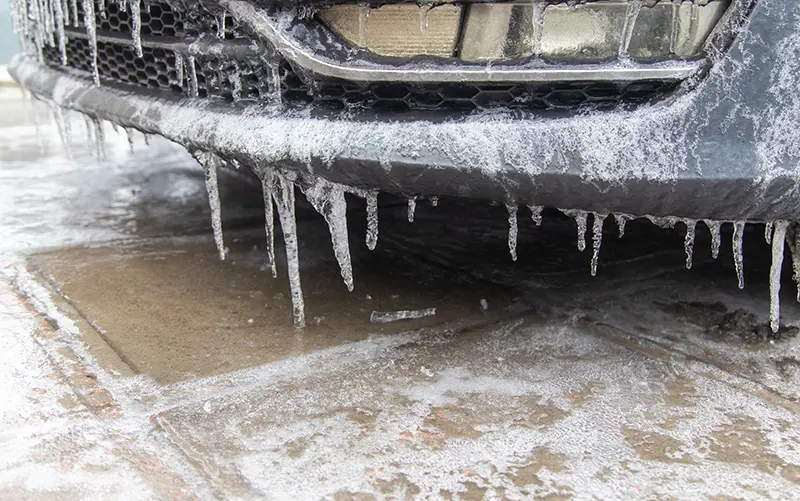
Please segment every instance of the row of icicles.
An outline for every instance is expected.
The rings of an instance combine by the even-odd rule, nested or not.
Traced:
[[[299,187],[313,207],[323,216],[329,227],[334,252],[347,288],[352,291],[354,285],[348,238],[345,194],[349,193],[365,199],[367,223],[366,246],[374,251],[378,238],[378,192],[337,184],[318,177],[301,177],[291,172],[286,173],[273,169],[260,169],[255,172],[261,180],[264,198],[268,260],[273,277],[277,276],[274,246],[274,209],[282,228],[285,242],[295,325],[302,328],[305,324],[304,303],[300,281],[298,248],[295,215],[294,186]],[[793,277],[798,283],[797,301],[800,301],[800,232],[789,231],[790,223],[784,220],[765,223],[765,241],[772,246],[772,260],[770,272],[770,326],[774,332],[780,328],[780,280],[783,264],[784,246],[787,242],[793,259]],[[212,216],[212,228],[220,259],[225,260],[217,170],[225,162],[213,153],[197,153],[197,157],[204,166],[206,184]],[[584,252],[590,214],[592,218],[592,254],[590,270],[592,276],[596,276],[603,234],[603,225],[609,214],[570,209],[559,209],[577,222],[577,249]],[[672,228],[681,223],[685,225],[684,245],[687,270],[692,268],[697,220],[685,218],[644,216],[661,228]],[[739,288],[744,288],[743,247],[745,221],[733,221],[732,249]],[[68,114],[57,104],[49,102],[60,136],[68,155],[71,154],[73,133]],[[105,155],[103,126],[101,120],[85,116],[86,134],[98,157],[102,159]],[[508,214],[508,246],[512,260],[517,261],[518,205],[509,203],[506,207]],[[724,221],[702,220],[710,231],[712,258],[718,258],[721,245],[721,228]],[[618,227],[618,237],[623,237],[627,222],[637,217],[630,215],[617,213],[613,215]],[[542,223],[544,206],[528,205],[532,219],[537,226]],[[410,223],[414,221],[417,202],[416,195],[408,198],[407,218]],[[132,129],[124,128],[132,151],[134,146],[134,133]],[[438,205],[438,198],[431,196],[430,201],[434,207]],[[149,136],[144,134],[145,142],[149,145]],[[111,126],[117,131],[116,123]]]
[[[367,200],[367,223],[366,244],[371,251],[376,247],[378,235],[378,192],[345,186],[318,177],[306,178],[272,169],[256,170],[261,181],[264,195],[268,257],[273,276],[277,276],[274,249],[273,206],[277,211],[284,236],[293,306],[295,326],[305,326],[303,297],[300,281],[294,198],[294,186],[298,186],[311,204],[324,218],[328,225],[335,255],[348,290],[353,291],[353,278],[348,239],[345,193],[351,193]],[[789,221],[779,220],[766,224],[765,238],[772,247],[772,263],[770,273],[770,326],[776,333],[780,326],[780,280]],[[585,250],[589,215],[592,214],[592,257],[590,267],[591,275],[596,276],[606,214],[576,210],[560,209],[564,214],[575,219],[577,226],[577,246],[579,251]],[[206,182],[212,215],[212,226],[220,259],[225,259],[217,176],[217,169],[224,162],[217,156],[210,153],[199,155],[205,169]],[[646,216],[652,223],[665,228],[673,228],[678,222],[687,226],[684,242],[687,270],[692,267],[697,220]],[[733,225],[732,247],[739,288],[744,288],[743,249],[744,221],[735,221]],[[506,204],[509,225],[508,244],[512,260],[517,261],[518,209],[517,204]],[[703,220],[711,232],[713,259],[719,256],[722,221]],[[794,279],[800,279],[800,258],[797,251],[798,241],[789,241],[792,252]],[[626,223],[635,217],[624,214],[614,214],[621,238],[624,234]],[[541,225],[544,206],[529,205],[532,219],[537,225]],[[408,198],[408,221],[414,222],[417,197]],[[436,206],[439,199],[431,198],[432,205]],[[800,281],[798,281],[798,301],[800,301]],[[792,237],[800,241],[800,234]]]

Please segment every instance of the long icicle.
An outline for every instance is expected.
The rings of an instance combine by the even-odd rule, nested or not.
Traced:
[[[94,7],[94,0],[83,0],[82,3],[84,11],[84,22],[89,43],[91,67],[93,75],[93,81],[96,86],[100,85],[97,48],[97,42],[96,21]]]
[[[508,214],[509,231],[508,229],[508,243],[509,251],[513,261],[517,261],[518,221],[517,217],[518,213],[518,208],[517,204],[505,203]]]
[[[275,201],[284,237],[287,259],[288,272],[292,297],[294,325],[299,328],[305,327],[305,319],[304,302],[300,279],[299,257],[295,209],[295,196],[293,183],[282,176],[278,175],[275,185],[275,190],[273,194],[273,200]]]
[[[796,223],[791,232],[791,238],[789,239],[790,245],[790,250],[792,255],[793,273],[793,278],[797,286],[797,301],[800,302],[800,229]]]
[[[61,0],[52,0],[54,11],[58,45],[60,53],[62,65],[66,66],[68,61],[66,47],[65,25],[64,12]]]
[[[734,223],[734,230],[732,240],[732,246],[734,261],[738,282],[738,287],[743,290],[744,286],[743,255],[743,239],[745,227],[745,221],[738,221]]]
[[[219,159],[215,154],[207,153],[204,159],[205,180],[211,212],[213,233],[220,260],[225,260],[226,252],[224,245],[221,215],[221,207],[218,184],[218,174],[217,170],[220,163]]]
[[[262,184],[263,195],[265,215],[265,233],[267,244],[267,258],[273,278],[277,277],[274,242],[274,217],[273,202],[275,179],[274,173],[270,170],[266,170],[258,173]]]
[[[593,253],[591,261],[591,276],[596,276],[599,260],[599,255],[602,243],[603,227],[607,215],[603,214],[593,213],[593,232],[592,236],[593,244]]]
[[[684,245],[686,257],[686,268],[691,270],[693,263],[693,253],[696,231],[696,220],[687,219],[683,220],[686,227],[686,232],[684,241]]]
[[[780,295],[782,267],[784,256],[784,245],[788,223],[787,221],[779,220],[774,223],[774,232],[772,236],[772,261],[770,271],[770,326],[773,332],[778,332],[780,325]]]
[[[132,37],[134,46],[134,50],[137,57],[141,58],[143,55],[141,39],[141,9],[140,0],[130,0],[131,26]]]
[[[328,225],[335,256],[340,267],[340,271],[345,284],[350,292],[354,289],[352,267],[349,245],[346,212],[346,203],[344,186],[330,182],[322,178],[315,178],[310,184],[301,186],[309,202],[324,218]]]
[[[768,222],[766,223],[765,224],[765,240],[767,244],[771,244],[771,240],[773,232],[774,223],[772,222]]]
[[[376,247],[378,239],[378,225],[379,221],[378,216],[378,192],[374,191],[370,191],[365,193],[366,203],[367,224],[366,243],[368,250],[374,250]]]

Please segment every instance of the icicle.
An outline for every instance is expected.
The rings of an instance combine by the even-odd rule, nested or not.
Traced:
[[[268,61],[268,70],[270,99],[273,103],[280,104],[282,103],[282,93],[279,60],[275,57],[271,57]]]
[[[693,263],[693,251],[696,232],[696,227],[697,221],[689,219],[682,220],[686,227],[686,232],[684,241],[684,245],[686,256],[686,268],[691,270]]]
[[[440,198],[433,196],[435,197],[430,197],[430,200],[432,207],[438,207],[439,199]]]
[[[414,221],[416,205],[416,198],[417,197],[413,196],[408,198],[408,204],[407,215],[409,223],[413,223]]]
[[[593,213],[593,233],[592,237],[593,243],[593,253],[591,263],[591,276],[596,276],[599,259],[599,254],[602,242],[603,225],[607,215],[595,213]]]
[[[134,148],[135,138],[133,134],[133,130],[129,128],[125,128],[126,136],[127,134],[127,139],[129,144],[130,152],[132,153],[134,152]]]
[[[66,66],[68,61],[66,47],[65,24],[63,7],[61,1],[62,0],[53,0],[53,7],[55,11],[55,20],[57,33],[58,45],[61,57],[61,61],[62,65]]]
[[[130,0],[131,28],[134,47],[135,54],[140,59],[143,55],[141,37],[141,21],[140,0]]]
[[[676,54],[679,26],[679,13],[682,1],[683,0],[672,0],[671,32],[670,33],[670,54]]]
[[[628,215],[619,213],[617,214],[613,214],[618,227],[618,238],[622,238],[624,236],[626,225],[630,218]]]
[[[226,13],[223,11],[222,13],[217,15],[217,39],[225,39],[226,29]]]
[[[508,212],[508,221],[509,225],[508,238],[508,247],[513,261],[517,261],[517,252],[516,252],[518,236],[518,223],[517,219],[518,207],[516,204],[512,204],[506,203],[506,207]]]
[[[106,159],[105,139],[105,135],[102,123],[99,119],[95,118],[92,122],[94,133],[95,140],[96,154],[98,160],[102,160]]]
[[[529,205],[527,206],[531,213],[531,218],[538,227],[542,224],[543,216],[542,216],[544,208],[543,206]]]
[[[540,0],[531,0],[532,14],[531,20],[532,26],[531,47],[533,55],[537,58],[541,56],[542,48],[542,40],[546,3]]]
[[[145,143],[146,146],[150,146],[151,144],[151,137],[150,135],[146,133],[142,133]]]
[[[432,7],[428,6],[420,6],[420,32],[423,36],[428,34],[429,17],[429,13]]]
[[[51,109],[60,137],[68,158],[71,158],[71,127],[63,109],[55,103],[51,103]],[[36,125],[38,129],[38,120]]]
[[[189,93],[190,97],[198,97],[199,94],[198,89],[198,81],[197,77],[196,68],[195,57],[192,55],[187,56],[187,60],[189,72]]]
[[[773,226],[774,226],[773,222],[769,222],[765,223],[765,239],[767,244],[771,244],[771,240],[773,231]]]
[[[734,262],[738,280],[738,285],[740,289],[744,288],[743,256],[743,239],[745,227],[745,221],[734,222],[734,230],[732,240],[732,246],[734,258]]]
[[[82,3],[84,11],[84,21],[90,48],[90,57],[94,83],[97,87],[100,85],[99,73],[97,57],[97,43],[95,17],[94,4],[94,0],[82,0]]]
[[[704,222],[708,228],[710,232],[711,236],[711,248],[712,256],[715,260],[718,258],[721,245],[721,228],[722,222],[718,221],[708,220],[704,220]]]
[[[178,82],[178,86],[183,90],[184,82],[184,62],[182,53],[178,51],[174,51],[175,64],[176,72],[176,77]]]
[[[570,217],[574,218],[577,225],[577,247],[580,252],[586,249],[586,243],[585,236],[587,229],[588,212],[577,210],[569,210],[561,209],[561,212]]]
[[[92,122],[88,115],[84,115],[84,123],[86,130],[87,141],[91,149],[97,151],[97,148],[95,132]]]
[[[301,185],[306,197],[313,207],[323,216],[329,227],[334,253],[339,264],[342,277],[349,291],[353,291],[353,278],[348,236],[346,212],[346,202],[343,185],[332,183],[322,178],[315,178],[312,183],[306,186]]]
[[[628,2],[625,20],[621,37],[619,49],[619,58],[624,60],[629,58],[628,52],[634,29],[641,7],[641,0],[629,0]]]
[[[226,251],[224,245],[221,215],[221,207],[219,194],[217,169],[220,163],[220,159],[212,153],[205,154],[204,162],[205,178],[211,212],[213,233],[220,260],[224,260],[226,256]]]
[[[366,243],[368,250],[373,250],[376,248],[378,237],[378,196],[378,192],[366,192],[366,199],[367,224]]]
[[[106,6],[105,4],[106,0],[97,0],[99,11],[99,13],[102,19],[106,19],[107,17],[106,10]]]
[[[78,0],[71,0],[72,18],[73,27],[77,28],[78,26],[79,28],[80,21],[78,5]],[[87,0],[82,0],[85,1]]]
[[[774,232],[772,238],[772,260],[770,272],[770,325],[773,332],[778,332],[780,325],[780,295],[782,266],[784,257],[784,243],[786,236],[786,232],[788,225],[787,221],[777,220],[774,224]]]
[[[71,14],[70,9],[69,0],[58,0],[61,4],[61,8],[63,17],[64,27],[71,25]]]
[[[273,203],[275,179],[273,172],[268,171],[258,172],[262,185],[265,215],[265,231],[267,243],[267,258],[273,278],[277,277],[274,243],[274,216]]]
[[[305,327],[304,303],[300,279],[299,257],[297,235],[295,211],[295,201],[294,186],[291,182],[278,174],[273,196],[277,209],[284,237],[287,258],[288,272],[292,297],[294,324],[297,328]]]
[[[800,230],[795,223],[795,225],[793,229],[791,238],[789,238],[790,244],[790,249],[792,257],[793,269],[793,278],[797,285],[797,301],[800,302]]]

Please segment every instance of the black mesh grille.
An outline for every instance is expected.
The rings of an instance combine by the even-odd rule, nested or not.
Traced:
[[[140,31],[142,36],[161,36],[180,37],[186,34],[185,21],[180,13],[175,12],[170,5],[164,2],[152,1],[148,3],[142,3],[140,14],[141,22],[141,27]],[[117,3],[106,2],[105,17],[99,9],[95,8],[96,27],[98,32],[113,33],[132,33],[132,22],[129,10],[122,10]],[[82,2],[78,3],[80,26],[84,27],[84,15]]]
[[[565,82],[542,85],[532,84],[432,84],[427,85],[396,83],[359,84],[347,81],[327,79],[314,81],[311,86],[306,85],[291,68],[288,63],[284,63],[282,70],[283,94],[288,101],[301,100],[338,108],[362,108],[378,110],[462,110],[467,111],[501,107],[508,108],[523,108],[535,110],[566,110],[579,108],[608,109],[624,104],[640,104],[663,96],[674,90],[677,84],[659,81],[613,82]]]
[[[168,90],[180,90],[179,82],[177,76],[175,55],[171,52],[161,49],[144,47],[142,57],[138,58],[131,47],[110,43],[98,42],[97,46],[98,56],[98,71],[101,77],[148,88]],[[67,48],[68,66],[88,72],[92,71],[88,41],[81,39],[75,38],[68,41]],[[44,47],[44,55],[46,60],[52,63],[60,63],[60,51],[51,47]]]

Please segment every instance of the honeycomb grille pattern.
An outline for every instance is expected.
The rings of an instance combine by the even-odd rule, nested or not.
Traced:
[[[501,84],[445,84],[417,85],[398,83],[378,83],[363,85],[341,80],[318,80],[312,87],[313,91],[295,74],[287,63],[283,67],[282,77],[284,97],[290,101],[311,101],[334,108],[357,108],[400,111],[415,110],[459,110],[468,111],[501,107],[540,110],[609,109],[621,104],[636,105],[662,97],[674,90],[677,84],[659,81],[642,81],[622,83],[610,82],[567,82],[542,85],[526,84],[505,85]]]
[[[101,77],[152,89],[173,90],[181,90],[177,76],[175,55],[162,49],[143,47],[143,57],[137,58],[131,47],[102,42],[98,42],[97,46],[98,56],[98,71]],[[68,66],[88,72],[92,71],[89,47],[88,41],[82,39],[74,38],[69,40],[67,47]],[[60,51],[51,47],[44,47],[44,58],[52,64],[60,64]]]
[[[185,21],[181,15],[173,10],[170,5],[164,2],[151,1],[148,8],[148,3],[142,3],[140,15],[141,19],[141,27],[140,31],[142,36],[159,36],[180,37],[185,35],[187,30]],[[106,2],[104,17],[98,8],[95,12],[97,32],[114,33],[132,33],[132,22],[129,8],[124,10],[115,2]],[[82,27],[84,16],[82,2],[79,2],[80,23]]]

